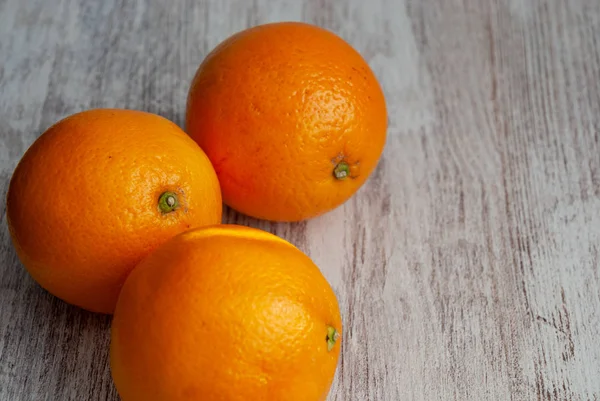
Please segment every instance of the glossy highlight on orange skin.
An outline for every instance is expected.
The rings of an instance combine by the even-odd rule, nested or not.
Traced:
[[[169,238],[189,228],[220,223],[222,211],[221,194],[216,174],[204,152],[175,124],[157,115],[132,110],[96,109],[75,114],[57,123],[40,136],[27,151],[16,168],[11,180],[7,197],[8,226],[19,258],[34,279],[48,291],[67,302],[95,312],[112,313],[122,284],[133,267],[150,252]],[[177,194],[180,207],[169,213],[162,213],[157,202],[165,191]]]
[[[319,270],[309,258],[291,244],[271,234],[256,229],[230,225],[219,225],[190,231],[173,238],[141,262],[126,281],[118,303],[112,327],[111,344],[111,372],[122,401],[231,401],[254,400],[285,401],[322,401],[326,399],[335,373],[340,351],[339,338],[329,350],[326,338],[330,326],[341,335],[342,323],[335,294]]]
[[[362,186],[378,163],[386,140],[387,112],[383,92],[368,64],[350,45],[334,34],[318,27],[302,23],[284,22],[258,26],[233,35],[212,51],[201,64],[190,87],[187,108],[187,132],[205,151],[215,167],[221,183],[225,203],[243,213],[258,218],[280,221],[297,221],[320,215],[342,204]],[[334,169],[342,163],[347,166],[345,178],[335,179]]]

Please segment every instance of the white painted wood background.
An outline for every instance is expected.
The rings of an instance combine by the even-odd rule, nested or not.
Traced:
[[[342,207],[318,219],[292,225],[253,221],[228,210],[224,221],[258,226],[292,241],[309,254],[323,270],[338,294],[345,324],[343,352],[330,400],[600,400],[600,0],[311,0],[162,1],[88,0],[0,0],[0,195],[4,198],[9,178],[19,158],[36,137],[54,122],[82,109],[105,106],[140,109],[160,114],[183,125],[187,86],[197,66],[211,48],[232,33],[258,23],[283,20],[302,20],[324,26],[343,36],[364,55],[384,85],[390,112],[389,140],[379,168],[362,190]],[[9,240],[3,202],[0,224],[0,401],[117,400],[107,363],[110,318],[90,314],[64,304],[41,290],[22,269]]]

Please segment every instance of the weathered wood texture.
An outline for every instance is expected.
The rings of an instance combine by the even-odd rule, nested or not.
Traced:
[[[319,264],[337,292],[345,321],[342,358],[330,400],[600,400],[600,2],[596,0],[404,0],[220,1],[174,0],[170,1],[0,0],[0,195],[5,197],[7,182],[19,158],[36,137],[51,124],[73,112],[100,106],[135,108],[158,113],[182,125],[187,86],[199,62],[212,47],[233,32],[258,23],[280,20],[305,20],[332,29],[352,43],[367,59],[385,87],[390,113],[389,141],[379,168],[362,190],[344,206],[318,219],[292,225],[253,221],[228,210],[225,220],[262,227],[294,242]],[[9,238],[2,204],[0,239],[0,400],[117,400],[106,363],[110,319],[73,309],[42,291],[20,267]]]

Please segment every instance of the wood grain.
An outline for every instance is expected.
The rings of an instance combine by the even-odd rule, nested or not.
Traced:
[[[4,198],[11,173],[26,148],[51,124],[69,114],[91,107],[124,107],[156,112],[182,125],[187,86],[197,66],[208,51],[228,35],[252,25],[278,20],[302,20],[322,25],[342,35],[364,55],[380,79],[386,93],[390,116],[389,139],[379,168],[359,193],[343,206],[322,217],[298,224],[275,224],[253,220],[227,209],[224,220],[266,229],[292,241],[311,256],[331,282],[339,298],[345,324],[343,354],[329,400],[600,400],[600,68],[600,3],[596,0],[376,0],[372,1],[294,0],[170,1],[0,0],[0,196]],[[22,269],[8,236],[3,203],[0,224],[0,400],[118,400],[107,367],[110,319],[73,308],[43,292]]]

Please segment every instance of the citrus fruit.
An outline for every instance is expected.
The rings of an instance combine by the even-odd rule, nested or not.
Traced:
[[[122,401],[248,401],[324,401],[333,379],[340,351],[341,320],[336,298],[330,286],[319,270],[307,256],[285,240],[260,230],[230,225],[217,225],[188,231],[173,238],[143,260],[127,279],[120,296],[113,320],[111,339],[111,372]]]
[[[348,43],[329,31],[304,23],[283,22],[262,25],[240,32],[225,40],[208,55],[199,67],[189,89],[186,122],[187,132],[204,150],[212,162],[219,177],[225,203],[243,213],[258,218],[277,221],[297,221],[316,216],[335,208],[352,196],[367,179],[377,164],[386,141],[387,119],[386,105],[381,87],[365,60]]]
[[[70,303],[95,312],[111,313],[114,309],[120,288],[131,269],[148,253],[169,238],[191,227],[220,223],[222,209],[221,196],[216,174],[204,152],[175,124],[157,115],[132,110],[96,109],[75,114],[55,124],[40,136],[25,153],[16,168],[10,181],[7,199],[7,214],[9,229],[18,257],[34,279],[49,292]]]

